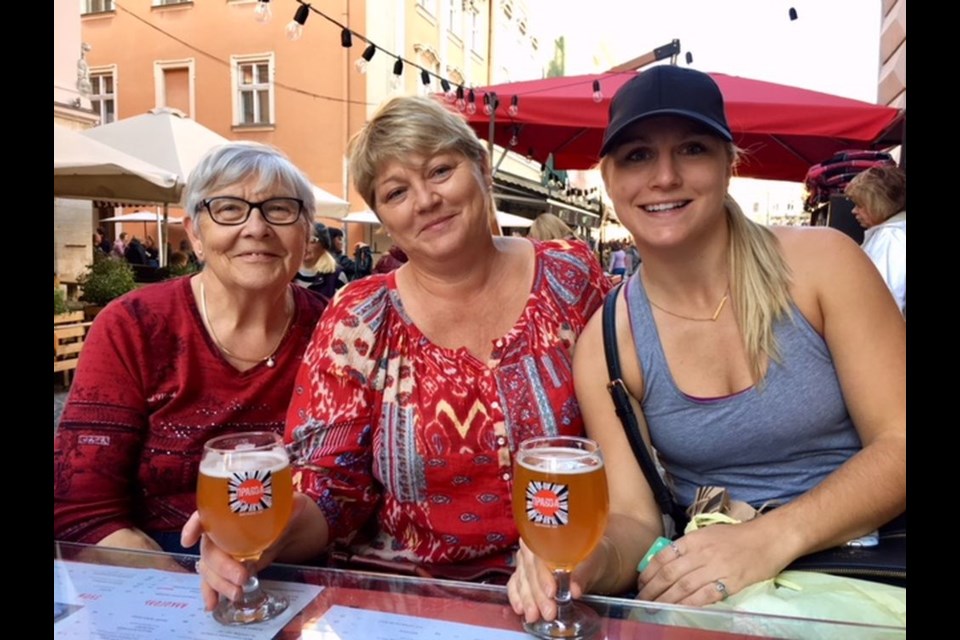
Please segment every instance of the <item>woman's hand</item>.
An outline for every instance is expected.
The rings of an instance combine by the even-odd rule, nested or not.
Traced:
[[[220,593],[233,602],[241,596],[243,587],[250,575],[245,566],[216,545],[203,531],[198,512],[194,512],[183,528],[181,535],[181,544],[186,547],[192,546],[199,541],[201,557],[196,566],[198,574],[202,577],[201,590],[205,608],[208,612],[216,607]],[[303,494],[295,493],[291,518],[285,530],[274,544],[262,553],[255,566],[258,571],[273,562],[286,548],[302,524],[302,516],[311,500]]]
[[[784,561],[772,545],[778,539],[767,534],[765,529],[756,526],[759,520],[738,524],[718,524],[691,532],[657,554],[638,578],[638,599],[643,600],[699,606],[715,603],[756,582],[774,577],[790,561]]]
[[[556,591],[556,582],[552,572],[521,540],[519,549],[516,555],[516,568],[507,585],[509,599],[514,612],[525,617],[526,622],[532,623],[541,618],[548,621],[556,618],[557,608],[554,598]],[[578,565],[571,575],[570,591],[573,598],[580,598],[593,581],[586,579],[596,572],[599,561],[596,551],[583,562]]]

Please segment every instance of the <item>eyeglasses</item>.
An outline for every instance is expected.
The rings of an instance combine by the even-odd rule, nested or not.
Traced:
[[[303,203],[302,199],[281,197],[269,199],[261,202],[250,202],[241,198],[231,197],[215,197],[201,201],[200,205],[206,209],[215,223],[227,226],[241,225],[247,222],[254,208],[258,208],[266,222],[273,225],[280,226],[293,224],[298,220],[303,210]]]

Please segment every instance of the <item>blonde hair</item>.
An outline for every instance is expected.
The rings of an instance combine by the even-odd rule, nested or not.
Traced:
[[[741,337],[744,343],[752,378],[758,386],[762,385],[767,360],[780,361],[780,354],[773,326],[782,317],[791,315],[790,270],[781,252],[777,238],[770,229],[749,219],[735,200],[728,193],[724,200],[729,232],[728,263],[730,293]],[[725,143],[731,172],[737,165],[741,152],[731,143]],[[601,159],[600,168],[606,182],[612,153]]]
[[[882,222],[906,208],[906,173],[896,166],[871,167],[856,175],[846,187],[844,193],[859,206],[865,209],[872,216],[878,218],[878,222]]]
[[[537,216],[537,217],[529,228],[528,237],[538,240],[542,240],[565,239],[573,237],[577,237],[574,231],[560,218],[554,214],[545,212]]]
[[[317,262],[313,267],[318,274],[327,274],[334,273],[338,265],[335,258],[331,254],[329,251],[325,251],[318,259]]]
[[[479,177],[488,164],[487,150],[463,118],[447,109],[430,98],[418,96],[399,96],[391,99],[382,105],[371,119],[351,140],[348,147],[350,172],[357,191],[372,210],[376,211],[375,182],[377,174],[385,163],[413,155],[430,157],[442,152],[455,151],[463,155],[474,164]]]

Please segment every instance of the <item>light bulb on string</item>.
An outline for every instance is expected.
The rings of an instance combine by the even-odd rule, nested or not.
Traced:
[[[352,47],[352,34],[350,30],[344,27],[341,32],[341,44],[343,48],[348,48]]]
[[[270,4],[270,0],[259,0],[259,1],[254,9],[254,18],[256,22],[263,24],[269,23],[272,18],[272,12]]]
[[[593,90],[592,94],[592,98],[594,102],[600,104],[603,100],[603,94],[601,88],[600,82],[598,79],[594,79],[592,85]]]
[[[492,114],[495,108],[491,102],[491,97],[489,93],[485,93],[483,97],[483,113],[488,116]]]
[[[685,54],[685,59],[687,64],[690,65],[693,63],[693,56],[691,52],[687,51]]]
[[[364,74],[367,72],[368,64],[372,59],[376,52],[376,48],[374,44],[369,44],[361,55],[361,57],[356,60],[355,65],[358,72]]]
[[[519,143],[519,139],[518,137],[519,131],[519,127],[514,126],[512,130],[512,134],[509,142],[509,146],[513,148],[517,147]]]
[[[422,84],[425,86],[429,86],[431,83],[431,79],[430,74],[426,69],[421,69],[420,75]]]
[[[400,89],[402,85],[403,62],[399,57],[394,61],[393,71],[393,75],[392,86],[394,90]]]
[[[458,85],[456,90],[456,94],[455,105],[459,111],[463,112],[466,107],[466,102],[464,96],[464,89],[462,85]]]
[[[292,41],[299,40],[303,34],[303,27],[309,15],[309,5],[304,4],[298,7],[294,17],[285,28],[286,37]]]
[[[794,21],[798,19],[798,17],[797,11],[795,8],[791,7],[788,12],[789,20]]]
[[[449,103],[453,103],[456,99],[456,95],[454,91],[451,86],[450,82],[444,78],[441,78],[440,83],[441,88],[445,96],[446,101]]]
[[[519,112],[519,96],[515,95],[511,97],[510,104],[508,108],[508,114],[512,117],[516,117]]]
[[[473,89],[470,89],[467,96],[466,113],[469,115],[474,115],[477,110],[475,94]]]

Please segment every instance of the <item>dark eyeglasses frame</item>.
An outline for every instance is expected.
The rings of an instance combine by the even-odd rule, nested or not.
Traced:
[[[259,209],[262,217],[268,223],[274,226],[288,226],[297,222],[303,214],[304,203],[302,199],[290,197],[278,197],[272,198],[259,202],[251,202],[239,197],[229,196],[218,196],[202,200],[198,206],[198,213],[203,208],[205,208],[213,221],[222,226],[238,226],[246,223],[252,214],[254,208]],[[249,207],[246,215],[243,219],[236,222],[223,222],[217,219],[210,206],[211,201],[219,199],[227,199],[244,203]],[[279,222],[273,221],[263,208],[263,205],[275,200],[284,200],[295,201],[298,205],[298,213],[296,217],[288,222]]]

